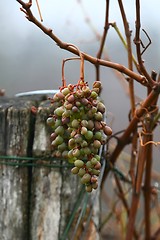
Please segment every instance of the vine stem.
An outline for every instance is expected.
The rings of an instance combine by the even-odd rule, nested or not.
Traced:
[[[160,92],[160,85],[158,84],[151,92],[144,102],[140,108],[136,110],[135,115],[129,124],[122,136],[119,138],[118,143],[112,154],[110,158],[110,161],[111,165],[114,165],[119,155],[123,149],[129,142],[131,133],[133,133],[135,130],[137,125],[140,120],[140,119],[146,111],[146,110],[155,100],[159,94]],[[106,178],[107,177],[110,170],[111,169],[106,169],[105,174],[104,172],[103,185]]]
[[[66,83],[64,71],[65,62],[72,60],[81,60],[81,58],[77,57],[70,57],[72,58],[63,59],[62,64],[62,87],[66,87]],[[81,74],[81,69],[80,72]]]

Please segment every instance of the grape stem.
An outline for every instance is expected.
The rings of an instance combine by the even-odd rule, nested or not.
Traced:
[[[77,57],[73,57],[71,58],[63,59],[62,64],[62,87],[66,87],[66,82],[65,78],[64,69],[65,62],[72,60],[81,60],[81,58]]]

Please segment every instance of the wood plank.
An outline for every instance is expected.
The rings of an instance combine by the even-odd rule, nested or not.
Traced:
[[[52,239],[58,240],[59,236],[60,209],[61,188],[62,184],[61,170],[56,168],[52,169],[41,166],[41,167],[33,167],[32,184],[32,189],[31,212],[31,239],[34,240],[54,240]],[[47,126],[46,121],[49,114],[50,104],[49,100],[41,103],[38,109],[36,118],[35,133],[33,147],[33,156],[39,157],[39,161],[37,161],[37,164],[45,163],[45,159],[42,160],[42,157],[51,155],[50,138],[50,128]]]
[[[17,166],[12,166],[0,165],[0,197],[1,201],[0,216],[0,227],[1,239],[6,240],[18,240],[27,239],[28,223],[28,168],[21,168]],[[1,108],[0,113],[1,125],[0,129],[1,137],[1,141],[0,148],[1,155],[4,154],[12,156],[26,156],[27,154],[28,141],[30,128],[30,111],[32,103],[24,101],[18,101],[15,99],[7,103],[1,102]],[[19,161],[12,159],[9,161],[16,164]]]

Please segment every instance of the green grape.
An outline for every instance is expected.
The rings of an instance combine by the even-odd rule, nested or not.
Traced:
[[[88,142],[84,140],[81,142],[81,147],[83,148],[88,146]]]
[[[87,129],[88,125],[88,121],[84,119],[81,121],[81,126],[86,127]]]
[[[55,133],[58,135],[62,135],[60,136],[64,135],[64,130],[63,126],[59,126],[55,129]]]
[[[102,84],[101,83],[100,81],[95,81],[93,84],[93,88],[99,88],[100,89]]]
[[[102,138],[102,132],[101,131],[97,131],[96,133],[95,131],[94,138],[94,139],[99,140],[103,139]]]
[[[77,147],[76,149],[73,149],[72,154],[74,157],[79,157],[80,155],[80,151]]]
[[[80,177],[83,177],[86,172],[87,171],[83,168],[80,168],[78,174]]]
[[[87,128],[86,127],[82,127],[81,130],[81,134],[83,135],[87,133]]]
[[[56,142],[56,145],[61,145],[59,144],[63,143],[63,139],[59,134],[54,141]]]
[[[99,110],[102,114],[105,113],[106,109],[104,104],[101,102],[100,101],[97,105],[98,112]]]
[[[76,160],[74,163],[75,167],[82,168],[84,166],[84,162],[81,160]]]
[[[84,154],[87,155],[91,154],[91,149],[88,147],[84,147],[83,150],[84,150]]]
[[[76,134],[74,137],[76,143],[80,144],[83,140],[82,135],[80,134]]]
[[[64,150],[62,153],[62,157],[66,159],[68,158],[68,150]]]
[[[72,158],[68,158],[68,162],[70,163],[74,163],[75,162],[77,158],[75,157],[70,157]]]
[[[93,165],[91,161],[87,161],[86,164],[87,169],[92,169],[94,167],[94,163]]]
[[[96,161],[100,161],[100,156],[98,155],[94,155],[94,157],[98,160]]]
[[[72,127],[74,128],[78,128],[79,126],[79,121],[76,119],[74,119],[71,124]]]
[[[94,157],[93,157],[90,162],[91,162],[92,165],[96,165],[98,162],[98,160]]]
[[[63,144],[58,145],[58,150],[61,151],[62,151],[66,150],[67,146],[65,142],[61,143]]]
[[[68,110],[66,108],[62,114],[62,117],[70,117],[71,115],[71,110]]]
[[[68,158],[73,158],[73,149],[72,149],[68,151]]]
[[[94,99],[96,99],[98,96],[98,94],[94,91],[92,89],[91,96],[90,97]]]
[[[54,128],[56,128],[62,124],[60,119],[56,119]]]
[[[95,189],[99,188],[98,187],[98,182],[96,182],[92,184],[92,188]]]
[[[92,185],[86,185],[85,190],[88,192],[92,192]]]
[[[73,138],[69,139],[68,144],[69,148],[71,149],[75,147],[75,140],[76,139]]]
[[[55,119],[53,117],[49,117],[48,119],[47,117],[47,125],[48,125],[52,127],[53,127],[55,123]]]
[[[94,124],[93,120],[88,120],[88,128],[89,130],[93,130],[94,126]]]
[[[102,121],[103,117],[102,113],[100,112],[98,112],[94,114],[94,116],[95,120],[100,121]]]
[[[101,146],[101,142],[98,140],[94,140],[93,144],[93,148],[94,146],[97,150],[98,147],[98,150]]]
[[[64,107],[62,105],[60,108],[59,106],[56,110],[55,108],[54,114],[58,116],[62,116],[62,115],[64,111]]]
[[[79,170],[79,168],[77,167],[73,167],[71,170],[72,173],[74,174],[78,174]]]
[[[100,170],[92,169],[92,172],[90,172],[94,175],[99,176],[100,172]]]
[[[93,137],[93,132],[89,130],[89,132],[88,130],[86,134],[84,134],[84,135],[87,140],[91,140]]]
[[[66,96],[69,92],[70,94],[70,91],[67,87],[62,90],[62,94]]]
[[[84,184],[89,183],[91,179],[91,175],[89,173],[85,173],[81,179],[81,183]]]

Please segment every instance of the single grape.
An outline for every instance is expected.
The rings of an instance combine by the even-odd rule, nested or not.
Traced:
[[[81,130],[81,134],[83,135],[87,133],[87,128],[86,127],[82,127]]]
[[[91,175],[89,173],[85,173],[81,179],[81,183],[84,184],[89,183],[91,178]]]
[[[78,148],[75,148],[74,150],[73,148],[72,155],[77,158],[80,156],[80,150]]]
[[[75,167],[82,168],[84,166],[84,162],[81,160],[76,160],[74,163]]]
[[[109,126],[105,126],[103,129],[104,133],[108,136],[110,136],[112,134],[112,130]]]
[[[98,140],[102,140],[102,132],[100,131],[96,131],[94,135],[94,139]]]
[[[48,125],[52,127],[53,127],[55,123],[55,119],[53,117],[49,117],[48,119],[47,117],[47,125]]]
[[[60,108],[59,106],[56,110],[55,108],[54,114],[58,116],[62,116],[62,115],[64,111],[64,107],[62,105]]]
[[[78,174],[79,170],[79,168],[77,167],[73,167],[71,170],[72,173],[74,174]]]
[[[98,150],[101,146],[101,142],[98,140],[94,140],[93,145],[97,150],[98,147]]]
[[[87,185],[85,188],[86,191],[88,192],[92,192],[92,185]]]
[[[64,130],[63,126],[59,126],[55,129],[55,133],[58,135],[62,135],[60,136],[64,135]]]
[[[93,137],[93,132],[89,130],[89,132],[88,130],[86,134],[84,134],[84,135],[87,140],[91,140]]]
[[[71,124],[73,128],[78,128],[79,126],[79,121],[76,119],[74,119]]]
[[[103,117],[102,113],[100,112],[98,112],[94,114],[94,116],[95,120],[100,121],[102,121]]]
[[[69,92],[70,94],[70,91],[67,87],[62,90],[62,94],[66,96]]]
[[[93,166],[97,164],[98,162],[98,160],[94,157],[93,157],[90,162],[91,162],[91,163]]]
[[[80,177],[83,177],[86,172],[87,171],[83,168],[80,168],[78,174]]]

